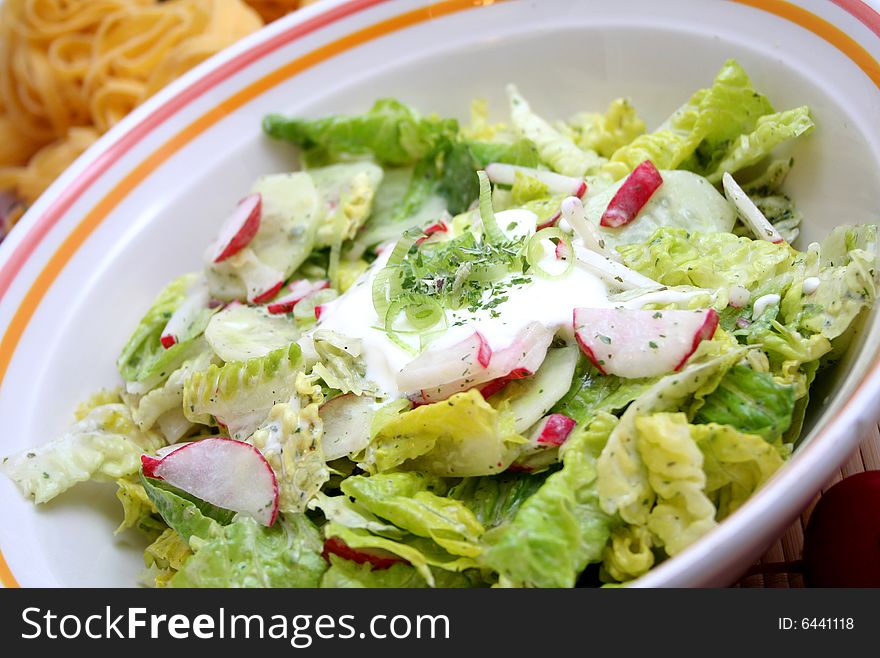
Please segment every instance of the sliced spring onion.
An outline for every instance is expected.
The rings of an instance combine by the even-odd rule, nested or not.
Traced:
[[[389,339],[403,349],[413,355],[418,354],[418,350],[414,348],[405,341],[398,335],[399,331],[394,328],[394,323],[398,316],[405,310],[407,302],[399,299],[390,303],[384,318],[384,330]]]
[[[565,232],[557,227],[549,227],[540,230],[530,238],[526,252],[526,257],[530,267],[541,277],[549,279],[557,279],[565,277],[573,270],[575,262],[574,253],[570,236]],[[564,248],[566,268],[558,273],[551,273],[541,267],[541,262],[545,257],[543,241],[557,239]]]
[[[492,205],[491,194],[491,185],[488,177],[485,171],[477,171],[480,189],[479,198],[479,207],[480,215],[486,237],[488,242],[496,244],[503,242],[505,240],[505,236],[497,224]]]
[[[423,330],[428,329],[436,325],[444,315],[443,308],[436,302],[431,300],[427,300],[421,303],[407,305],[405,308],[405,314],[408,320],[415,330]]]

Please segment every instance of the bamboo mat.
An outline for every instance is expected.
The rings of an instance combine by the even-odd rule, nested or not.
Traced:
[[[810,504],[800,517],[745,575],[735,586],[741,587],[796,588],[806,587],[799,563],[801,557],[805,525],[813,508],[820,497],[821,492]],[[822,489],[822,493],[844,478],[863,471],[872,470],[880,470],[880,429],[875,425],[858,448]]]

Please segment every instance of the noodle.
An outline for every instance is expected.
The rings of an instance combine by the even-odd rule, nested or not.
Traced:
[[[23,202],[30,203],[84,150],[134,108],[171,81],[230,44],[262,27],[260,14],[240,0],[5,0],[0,11],[0,190],[11,190]],[[298,2],[254,2],[293,10]]]

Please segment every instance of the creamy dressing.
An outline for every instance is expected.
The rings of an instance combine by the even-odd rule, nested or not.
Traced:
[[[507,286],[501,294],[508,298],[493,308],[484,308],[471,312],[466,308],[446,311],[447,330],[431,344],[431,348],[451,345],[479,330],[493,350],[500,350],[511,344],[519,332],[536,320],[568,340],[573,340],[572,315],[575,307],[611,307],[606,286],[598,277],[575,266],[568,275],[557,279],[545,279],[529,273],[527,283]],[[397,384],[397,373],[417,356],[394,343],[383,329],[372,302],[372,286],[375,276],[386,264],[392,250],[386,249],[351,289],[335,300],[323,305],[321,318],[317,328],[336,332],[362,341],[367,378],[376,384],[385,396],[399,397],[408,391],[400,391]],[[530,219],[519,210],[495,213],[498,224],[504,231],[510,224],[524,220],[527,225]],[[557,260],[548,240],[540,265],[547,271],[565,267],[564,262]],[[522,274],[513,274],[500,285],[514,278],[523,278]],[[493,301],[488,291],[484,296],[484,303]]]
[[[807,277],[803,282],[802,286],[802,290],[805,295],[809,295],[813,294],[817,290],[820,285],[821,281],[818,277]]]
[[[752,318],[757,319],[765,312],[768,307],[779,303],[781,299],[780,294],[768,294],[758,298],[754,303],[753,307]]]

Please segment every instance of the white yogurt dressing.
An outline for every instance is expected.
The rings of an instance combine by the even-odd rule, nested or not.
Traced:
[[[807,277],[803,282],[802,286],[802,290],[805,295],[811,295],[817,290],[820,285],[821,281],[818,277]]]
[[[760,297],[754,302],[752,314],[752,318],[755,319],[759,318],[767,308],[780,302],[781,298],[779,294],[768,294]]]

